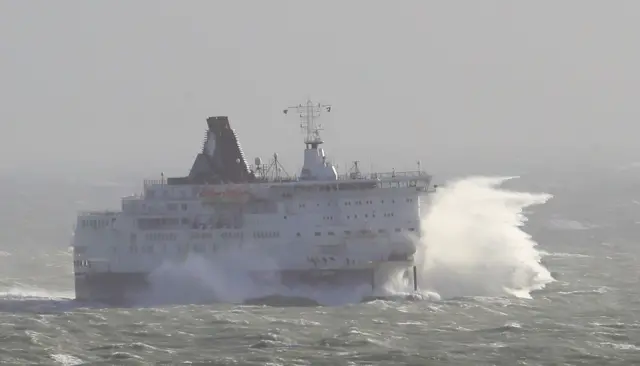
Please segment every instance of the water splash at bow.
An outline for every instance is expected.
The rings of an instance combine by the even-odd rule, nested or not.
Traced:
[[[522,212],[526,207],[545,203],[552,195],[510,191],[499,187],[503,182],[514,177],[499,178],[473,177],[453,182],[446,187],[439,188],[437,193],[431,198],[430,206],[423,220],[422,227],[425,234],[418,248],[419,280],[421,289],[437,292],[443,298],[466,296],[493,296],[514,295],[520,297],[530,297],[530,291],[541,288],[553,280],[551,274],[540,262],[541,253],[535,248],[537,243],[521,228],[526,220]]]

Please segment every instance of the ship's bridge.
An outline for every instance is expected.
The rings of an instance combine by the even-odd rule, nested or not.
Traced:
[[[289,110],[294,110],[298,113],[301,120],[300,126],[306,131],[306,136],[304,142],[306,147],[304,153],[304,164],[301,171],[300,180],[322,180],[326,181],[337,180],[338,176],[335,168],[332,163],[328,161],[324,151],[320,146],[324,142],[320,135],[322,127],[317,121],[323,111],[331,112],[331,105],[315,104],[309,99],[305,105],[300,104],[286,109],[283,111],[286,115]]]

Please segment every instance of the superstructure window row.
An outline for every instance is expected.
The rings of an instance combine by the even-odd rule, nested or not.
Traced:
[[[115,221],[115,217],[109,220],[103,219],[85,219],[81,220],[80,224],[82,228],[90,228],[97,229],[106,227],[110,225],[110,223],[114,222]]]
[[[176,218],[168,218],[165,217],[161,218],[139,218],[137,221],[138,228],[142,230],[157,229],[172,227],[178,226],[180,223],[180,219]]]
[[[375,230],[364,229],[362,230],[357,231],[357,233],[367,235],[373,234]],[[386,234],[388,230],[384,229],[379,229],[378,228],[377,233],[382,234]],[[350,236],[353,232],[349,230],[345,230],[344,233],[345,236]],[[330,231],[326,233],[329,236],[334,236],[336,235],[334,231]],[[316,232],[318,231],[314,232],[314,236],[322,236],[322,232]],[[414,228],[408,228],[405,230],[412,232],[413,232],[417,229]],[[402,229],[400,228],[395,228],[395,232],[397,233],[402,231]],[[302,233],[298,232],[296,234],[297,237],[302,237]]]
[[[258,232],[254,232],[253,235],[254,238],[276,238],[280,237],[280,232],[274,231],[262,231]]]

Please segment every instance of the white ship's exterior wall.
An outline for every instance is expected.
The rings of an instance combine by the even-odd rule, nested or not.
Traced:
[[[243,213],[241,228],[192,228],[193,222],[199,214],[215,212],[215,207],[205,206],[197,195],[201,186],[169,186],[160,184],[146,187],[144,197],[123,198],[121,213],[98,213],[79,215],[74,241],[74,265],[76,273],[97,272],[148,273],[166,261],[181,261],[191,252],[215,261],[225,251],[257,250],[270,258],[264,265],[272,268],[274,260],[281,269],[315,268],[309,258],[334,257],[334,262],[327,265],[344,266],[344,257],[353,260],[352,266],[364,266],[368,261],[380,259],[390,253],[394,243],[407,242],[407,235],[419,235],[421,210],[419,196],[423,194],[414,187],[384,188],[322,192],[295,192],[292,197],[270,197],[278,200],[273,213]],[[177,224],[157,229],[143,230],[138,226],[138,218],[176,218]],[[253,190],[257,196],[267,197],[281,191],[269,189],[268,183],[260,186],[238,185]]]

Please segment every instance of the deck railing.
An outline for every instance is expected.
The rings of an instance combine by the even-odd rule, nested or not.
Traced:
[[[361,173],[350,173],[342,174],[338,176],[338,180],[350,180],[359,179],[368,180],[397,178],[412,177],[418,178],[421,177],[427,177],[430,175],[424,171],[393,171],[391,172],[383,172]]]
[[[144,187],[152,186],[153,185],[157,185],[166,184],[166,179],[145,179],[143,182]]]
[[[427,172],[415,170],[416,171],[393,171],[389,172],[357,173],[352,172],[348,173],[338,174],[337,181],[355,180],[373,180],[382,179],[405,178],[427,178],[431,176]],[[296,174],[288,177],[274,178],[263,178],[259,177],[256,183],[264,182],[268,182],[272,183],[277,182],[307,181],[300,179]],[[142,182],[145,188],[155,185],[167,184],[167,179],[146,179]]]

